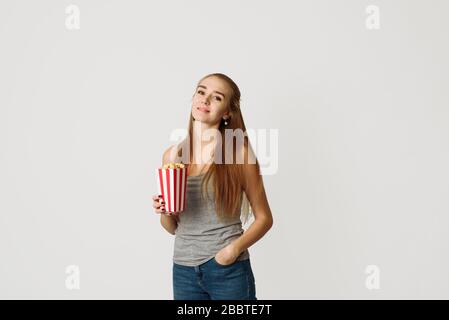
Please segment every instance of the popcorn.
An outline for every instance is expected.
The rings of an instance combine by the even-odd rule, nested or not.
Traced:
[[[158,194],[162,195],[162,198],[165,202],[166,211],[167,213],[184,211],[185,207],[187,179],[187,167],[181,163],[169,163],[164,165],[160,168],[156,169],[156,177],[158,189]]]
[[[170,169],[185,168],[185,165],[182,163],[168,163],[163,165],[163,169]]]

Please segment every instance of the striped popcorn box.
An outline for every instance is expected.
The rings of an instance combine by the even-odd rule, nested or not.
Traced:
[[[180,212],[184,211],[185,207],[186,197],[187,168],[182,165],[182,167],[177,164],[168,164],[161,168],[156,169],[156,177],[159,194],[162,195],[162,199],[164,200],[167,213],[174,212]]]

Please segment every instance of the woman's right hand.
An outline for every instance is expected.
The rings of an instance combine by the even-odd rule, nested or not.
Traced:
[[[171,216],[178,216],[179,213],[177,212],[173,212],[167,213],[165,208],[165,204],[162,198],[162,195],[153,195],[152,200],[153,198],[153,207],[156,214],[165,214]]]

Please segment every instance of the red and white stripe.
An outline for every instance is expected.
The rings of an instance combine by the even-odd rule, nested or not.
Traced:
[[[162,197],[165,202],[166,212],[180,212],[184,210],[185,206],[187,174],[187,168],[165,169],[160,168],[156,170],[156,175],[158,190]]]

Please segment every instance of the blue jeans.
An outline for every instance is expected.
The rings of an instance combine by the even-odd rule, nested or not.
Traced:
[[[214,257],[199,266],[190,267],[173,263],[173,290],[174,300],[257,300],[255,290],[255,281],[250,262],[250,259],[236,261],[229,265],[222,265],[217,262]]]

